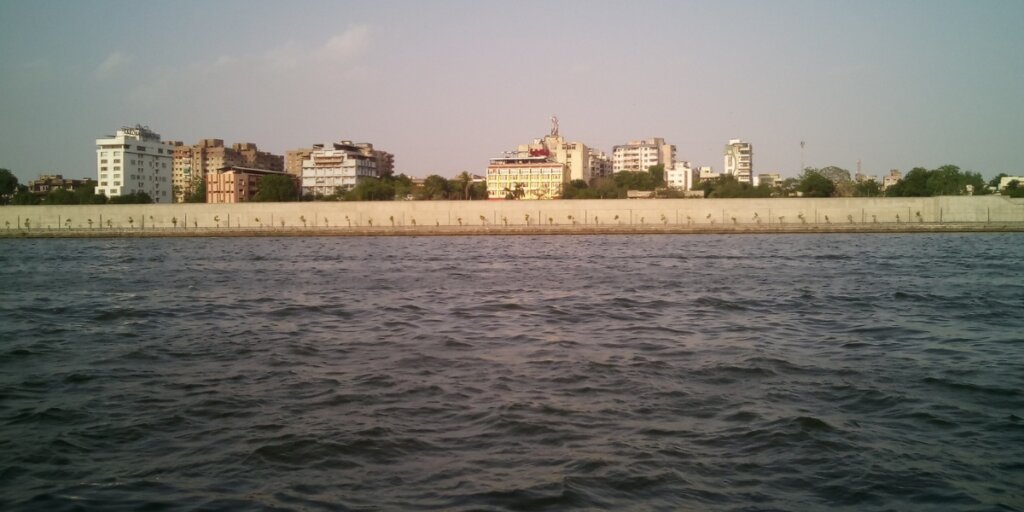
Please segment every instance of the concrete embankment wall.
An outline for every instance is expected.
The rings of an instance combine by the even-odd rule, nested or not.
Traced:
[[[236,230],[312,228],[334,231],[350,228],[416,228],[465,226],[490,227],[550,227],[554,226],[611,227],[624,230],[656,226],[716,230],[728,226],[750,231],[777,231],[780,227],[804,225],[826,226],[921,224],[1024,223],[1024,200],[998,196],[951,196],[923,198],[828,198],[607,200],[319,202],[283,203],[26,206],[0,206],[0,230],[8,234],[41,231],[139,231],[166,232],[170,230]]]

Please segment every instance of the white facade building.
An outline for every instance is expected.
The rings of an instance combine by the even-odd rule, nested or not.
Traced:
[[[489,199],[503,199],[517,190],[522,192],[520,199],[555,199],[561,196],[565,184],[570,181],[571,174],[566,164],[551,161],[544,156],[522,157],[509,156],[491,159],[488,167],[486,180]]]
[[[674,145],[666,144],[664,138],[644,139],[646,140],[631,141],[625,145],[618,145],[613,148],[612,164],[614,173],[626,171],[646,171],[652,166],[662,164],[666,170],[672,168],[675,163],[676,149]]]
[[[366,151],[363,147],[344,141],[332,144],[329,149],[323,145],[315,145],[308,159],[304,160],[302,165],[301,186],[303,194],[324,195],[334,194],[339,189],[352,189],[362,180],[378,177],[376,159],[371,152]]]
[[[155,203],[172,203],[172,157],[174,146],[161,141],[160,135],[141,125],[134,127],[124,127],[118,130],[115,135],[97,139],[97,182],[96,193],[105,195],[110,198],[141,192],[149,195]]]
[[[753,152],[751,144],[738,139],[731,139],[725,148],[724,155],[724,172],[733,176],[741,183],[752,183],[753,169],[752,158],[753,160]]]
[[[669,188],[677,190],[691,190],[694,184],[695,172],[688,161],[677,161],[674,166],[666,171],[666,181]]]
[[[1018,181],[1019,185],[1024,185],[1024,177],[1020,176],[1005,176],[1000,178],[1000,182],[997,188],[1000,192],[1006,189],[1012,181]]]

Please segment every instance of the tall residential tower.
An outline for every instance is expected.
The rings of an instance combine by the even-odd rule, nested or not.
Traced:
[[[753,168],[753,152],[751,144],[738,139],[733,139],[725,146],[724,157],[724,173],[732,175],[741,183],[745,183],[752,184]]]
[[[155,203],[168,203],[172,201],[172,145],[161,141],[160,135],[141,125],[120,128],[116,133],[96,140],[97,166],[98,185],[95,192],[111,198],[136,193],[147,193]]]

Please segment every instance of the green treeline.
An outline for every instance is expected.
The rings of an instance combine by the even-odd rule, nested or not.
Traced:
[[[73,190],[55,189],[46,194],[38,194],[30,192],[27,186],[20,184],[15,176],[8,169],[0,169],[0,204],[21,205],[68,205],[91,204],[146,204],[153,203],[152,199],[147,193],[137,193],[109,198],[102,194],[96,194],[94,185],[84,185]]]

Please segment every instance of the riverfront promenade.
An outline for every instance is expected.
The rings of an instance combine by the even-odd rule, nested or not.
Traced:
[[[285,203],[14,206],[0,207],[0,237],[298,236],[373,236],[693,233],[950,232],[979,231],[1024,231],[1024,200],[997,196],[951,196],[918,198],[834,198],[495,201],[297,202]]]

